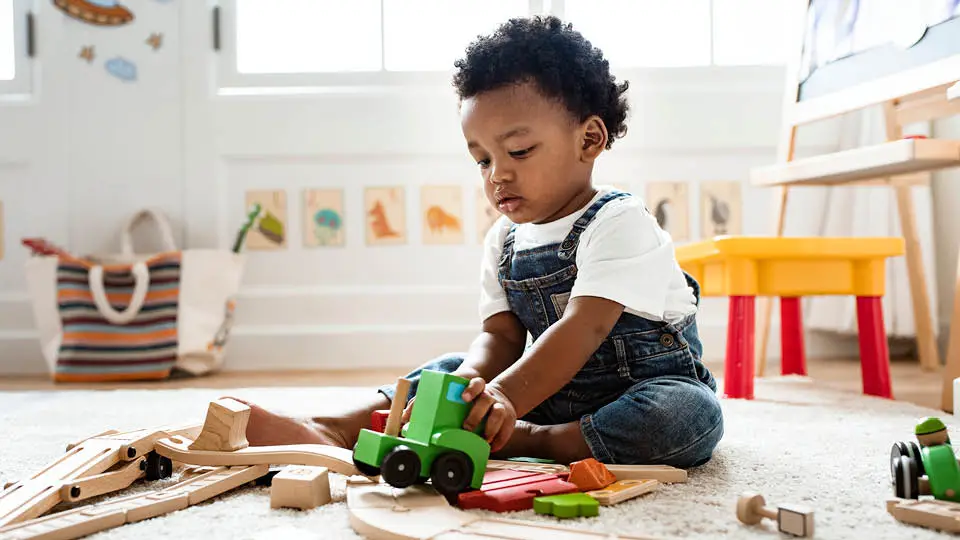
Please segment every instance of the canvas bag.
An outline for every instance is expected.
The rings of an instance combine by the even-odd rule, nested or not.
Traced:
[[[168,219],[158,210],[145,209],[133,215],[121,230],[121,253],[80,258],[69,255],[32,256],[26,263],[26,275],[42,352],[55,381],[102,381],[160,379],[168,377],[174,369],[194,375],[206,374],[221,368],[224,361],[224,348],[232,321],[234,297],[240,286],[244,257],[229,250],[199,249],[177,250]],[[132,231],[139,223],[150,221],[163,244],[163,252],[152,254],[138,254],[133,251]]]

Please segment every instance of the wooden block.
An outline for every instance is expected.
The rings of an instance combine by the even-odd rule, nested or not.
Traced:
[[[499,512],[504,512],[531,509],[535,497],[578,492],[579,490],[576,485],[561,478],[558,475],[506,470],[496,470],[486,473],[481,489],[458,494],[457,505],[463,509],[472,509],[479,508]]]
[[[565,494],[533,498],[533,508],[535,513],[550,515],[561,518],[586,517],[599,516],[599,504],[597,500],[583,493],[569,493]]]
[[[250,413],[250,407],[233,399],[225,398],[210,402],[205,421],[200,434],[193,443],[189,446],[189,450],[231,451],[239,450],[250,446],[245,436]]]
[[[646,479],[642,480],[620,480],[600,490],[588,491],[586,494],[596,499],[602,505],[614,505],[619,503],[653,491],[657,489],[659,485],[659,481],[652,479]]]
[[[371,415],[371,428],[373,431],[383,433],[386,427],[387,420],[389,416],[390,410],[376,410]]]
[[[308,510],[329,503],[331,498],[327,467],[292,466],[286,468],[276,475],[273,479],[270,491],[271,497],[271,508],[297,508],[303,510]]]
[[[887,511],[900,522],[952,533],[960,533],[960,503],[942,500],[928,499],[921,500],[901,499],[889,499],[886,503]]]
[[[617,478],[604,465],[594,458],[589,458],[581,461],[574,462],[570,464],[570,470],[569,481],[577,485],[581,491],[589,491],[601,489],[617,481]]]
[[[686,470],[680,469],[665,465],[606,465],[607,469],[614,474],[617,480],[655,479],[662,483],[682,483],[687,481],[687,474]]]

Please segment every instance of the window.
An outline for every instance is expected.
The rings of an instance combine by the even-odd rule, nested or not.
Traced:
[[[550,12],[569,22],[603,51],[613,66],[620,68],[647,68],[784,64],[794,44],[787,43],[787,15],[791,2],[780,0],[349,0],[286,0],[280,3],[263,0],[221,0],[221,87],[246,86],[307,86],[389,84],[393,82],[449,82],[448,74],[469,43],[511,17]]]
[[[331,82],[330,74],[339,74],[336,80],[361,83],[383,79],[383,74],[432,72],[442,74],[452,70],[454,62],[476,36],[490,31],[509,17],[528,15],[531,11],[531,0],[352,0],[285,0],[280,10],[277,3],[264,0],[223,0],[222,30],[225,43],[221,51],[221,86]]]
[[[31,0],[0,0],[0,94],[25,94],[29,92],[30,86],[30,79],[29,60],[26,49],[27,41],[27,7]]]

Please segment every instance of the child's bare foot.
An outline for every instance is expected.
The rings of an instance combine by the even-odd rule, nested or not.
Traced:
[[[352,448],[356,441],[360,429],[370,427],[370,416],[372,411],[383,407],[386,398],[380,396],[354,410],[348,411],[341,415],[328,417],[318,417],[310,419],[299,419],[278,414],[241,399],[233,398],[249,406],[251,411],[247,426],[246,437],[251,446],[262,446],[304,444],[320,444],[336,446],[344,448]]]

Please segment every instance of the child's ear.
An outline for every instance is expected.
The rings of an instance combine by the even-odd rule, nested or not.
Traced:
[[[594,115],[586,119],[581,125],[582,133],[581,160],[586,161],[592,161],[598,157],[605,148],[608,138],[608,133],[604,123],[599,117]]]

